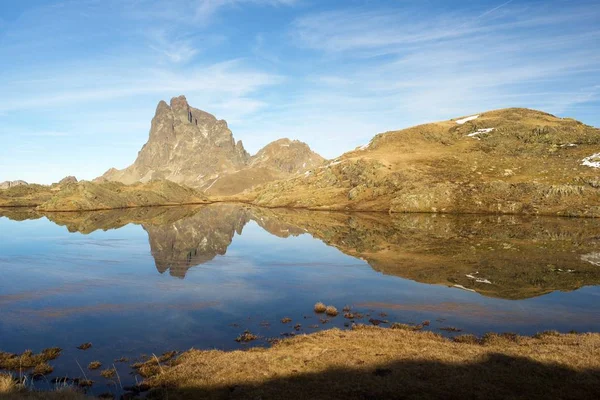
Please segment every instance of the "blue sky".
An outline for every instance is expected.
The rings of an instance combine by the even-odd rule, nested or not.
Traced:
[[[282,137],[298,138],[329,159],[364,143],[379,132],[510,106],[536,108],[600,127],[600,3],[596,0],[486,1],[262,0],[130,0],[16,1],[0,0],[0,180],[23,179],[32,182],[51,183],[71,174],[90,180],[111,167],[123,168],[132,162],[146,139],[157,102],[184,93],[191,104],[226,120],[235,135],[252,154],[272,140]]]

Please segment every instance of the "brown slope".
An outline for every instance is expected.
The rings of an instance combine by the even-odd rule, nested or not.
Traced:
[[[503,109],[480,114],[477,118],[459,124],[456,120],[427,124],[399,131],[388,132],[375,136],[368,146],[346,153],[323,167],[314,169],[305,175],[265,185],[253,195],[256,205],[403,212],[439,212],[553,214],[577,216],[600,216],[600,188],[599,170],[582,164],[583,160],[600,151],[600,130],[568,118],[562,119],[542,112],[525,109]]]
[[[212,195],[232,195],[262,184],[300,174],[315,167],[322,165],[325,159],[311,150],[308,144],[295,140],[284,138],[270,143],[249,159],[248,166],[238,171],[219,177],[205,186],[205,193]]]

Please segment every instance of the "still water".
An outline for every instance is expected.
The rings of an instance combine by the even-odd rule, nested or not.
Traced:
[[[234,341],[247,328],[261,338],[249,345],[268,345],[267,339],[360,323],[369,324],[369,318],[392,322],[413,323],[431,321],[427,329],[450,336],[465,333],[482,334],[489,331],[531,334],[545,330],[600,332],[600,220],[525,217],[359,214],[262,209],[231,203],[198,207],[164,207],[101,212],[40,214],[25,209],[0,210],[0,350],[17,353],[57,346],[65,350],[52,364],[56,370],[51,376],[88,377],[96,382],[90,393],[121,392],[119,386],[135,383],[137,378],[125,363],[116,364],[121,383],[110,382],[85,367],[96,359],[109,368],[117,358],[126,357],[133,362],[137,357],[194,347],[204,349],[232,349],[249,346]],[[341,314],[324,322],[312,310],[317,300],[341,309],[347,305],[366,316],[352,322]],[[76,350],[77,345],[87,342],[94,344],[88,351]],[[440,329],[449,327],[460,329],[459,333]],[[282,324],[283,317],[289,317],[293,322]],[[47,379],[35,384],[45,388]]]

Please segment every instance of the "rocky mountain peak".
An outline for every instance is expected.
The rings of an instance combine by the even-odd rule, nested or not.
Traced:
[[[280,172],[285,174],[294,173],[307,166],[322,162],[322,158],[311,151],[306,144],[288,139],[281,139],[267,146],[252,158],[245,149],[241,140],[236,142],[225,120],[220,120],[210,113],[190,106],[184,95],[171,98],[169,105],[164,101],[159,102],[152,122],[147,143],[142,147],[135,162],[130,166],[122,170],[110,169],[99,179],[122,182],[128,184],[140,181],[146,182],[152,179],[165,179],[199,188],[208,187],[218,179],[255,165],[261,168],[269,168],[274,173],[262,176],[279,177]],[[234,190],[243,190],[242,186],[236,184]],[[251,178],[246,184],[252,184]]]

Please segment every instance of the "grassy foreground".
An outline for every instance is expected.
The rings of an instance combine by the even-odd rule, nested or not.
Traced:
[[[277,399],[281,398],[310,399],[442,398],[446,399],[483,398],[487,399],[526,398],[558,398],[569,399],[600,398],[600,334],[561,334],[550,332],[532,337],[489,334],[480,339],[466,335],[450,340],[430,332],[416,332],[409,329],[388,329],[360,326],[350,331],[334,329],[284,340],[270,348],[253,348],[246,351],[202,351],[192,350],[184,354],[171,366],[161,366],[147,382],[154,389],[150,394],[150,398],[184,399],[195,398]]]
[[[548,332],[529,337],[512,334],[488,334],[481,338],[470,335],[463,335],[450,339],[431,332],[416,331],[414,326],[395,324],[391,329],[359,325],[348,331],[333,329],[283,340],[268,348],[254,348],[238,351],[210,351],[190,350],[173,361],[156,357],[135,367],[146,380],[141,386],[151,390],[141,398],[156,399],[398,399],[589,399],[600,399],[600,333],[564,334]],[[73,388],[66,387],[52,392],[32,392],[20,387],[9,377],[0,374],[0,399],[63,400],[76,400],[88,398]],[[134,390],[124,398],[137,398]]]
[[[83,400],[88,398],[81,393],[80,393],[68,387],[62,389],[49,392],[37,392],[28,390],[21,385],[18,385],[14,380],[12,376],[0,374],[0,399],[5,400],[22,400],[20,399],[29,400]]]

